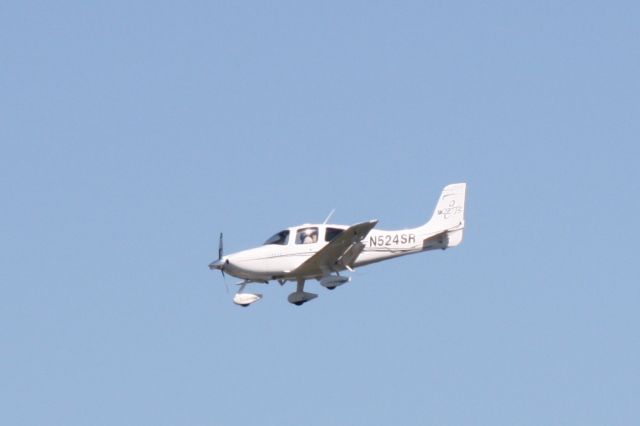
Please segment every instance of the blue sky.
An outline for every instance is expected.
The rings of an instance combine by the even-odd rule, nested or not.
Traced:
[[[268,2],[9,2],[0,7],[0,187],[2,198],[0,229],[0,423],[15,425],[179,425],[425,425],[632,425],[640,423],[640,325],[635,214],[639,209],[640,9],[636,2]],[[321,297],[300,308],[285,302],[292,285],[265,287],[265,299],[245,310],[233,305],[220,277],[205,266],[217,256],[217,234],[223,230],[228,253],[257,245],[282,227],[321,220],[335,207],[334,222],[347,224],[377,218],[382,229],[410,227],[426,222],[444,184],[468,182],[466,241],[454,250],[412,256],[356,270],[353,282],[330,293],[311,283]]]

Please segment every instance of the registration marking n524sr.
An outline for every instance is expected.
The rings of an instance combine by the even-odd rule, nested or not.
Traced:
[[[416,240],[415,234],[396,234],[392,235],[390,234],[387,235],[370,236],[369,241],[369,246],[373,247],[380,246],[387,246],[403,244],[414,244]]]

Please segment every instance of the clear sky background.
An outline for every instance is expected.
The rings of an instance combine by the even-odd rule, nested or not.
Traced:
[[[640,425],[640,331],[638,257],[640,94],[640,10],[637,2],[379,2],[264,2],[8,1],[0,5],[0,423],[4,425]],[[254,246],[285,226],[321,221],[335,207],[334,222],[347,224],[377,218],[381,229],[407,228],[427,221],[444,184],[468,181],[465,241],[456,249],[410,256],[356,270],[352,282],[330,293],[314,282],[307,287],[321,296],[300,308],[286,303],[294,285],[260,287],[265,299],[245,310],[233,305],[219,274],[206,268],[217,256],[218,233],[224,231],[227,253]]]

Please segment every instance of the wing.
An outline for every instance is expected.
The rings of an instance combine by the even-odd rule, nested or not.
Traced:
[[[353,257],[351,252],[355,251],[359,254],[358,246],[361,242],[377,223],[377,219],[353,225],[345,230],[338,236],[308,259],[292,272],[292,275],[303,277],[312,276],[320,276],[334,270],[336,266],[342,264],[343,267],[349,267],[350,263],[344,264],[340,262],[343,257],[349,258]]]

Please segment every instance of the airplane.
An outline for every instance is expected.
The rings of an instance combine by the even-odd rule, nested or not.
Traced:
[[[210,270],[217,270],[243,280],[237,284],[239,288],[233,299],[234,304],[246,307],[261,299],[263,294],[243,292],[248,284],[269,284],[273,279],[282,285],[290,281],[297,282],[296,290],[288,296],[288,302],[299,306],[317,297],[315,293],[305,292],[304,287],[306,281],[315,279],[324,287],[331,290],[350,281],[350,277],[339,274],[345,271],[352,271],[359,267],[401,256],[437,249],[444,249],[459,245],[463,239],[466,183],[449,184],[443,189],[431,218],[423,225],[415,228],[390,231],[374,230],[378,220],[371,220],[348,226],[327,223],[333,213],[321,224],[305,224],[281,230],[268,239],[261,246],[223,256],[223,234],[219,238],[218,259],[209,264]]]

